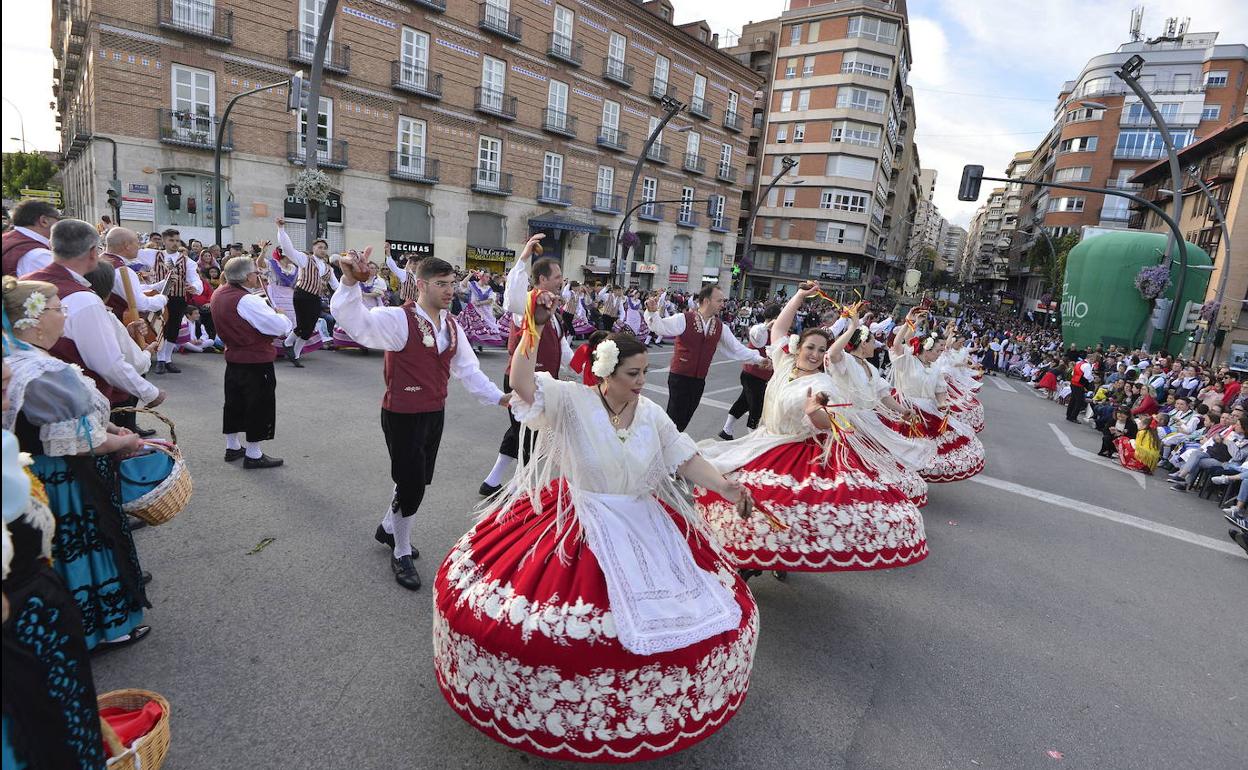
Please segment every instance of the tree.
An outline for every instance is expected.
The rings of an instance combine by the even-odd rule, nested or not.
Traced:
[[[3,154],[2,179],[3,193],[6,198],[20,199],[20,189],[45,189],[57,172],[57,168],[44,154],[37,152],[15,152]]]

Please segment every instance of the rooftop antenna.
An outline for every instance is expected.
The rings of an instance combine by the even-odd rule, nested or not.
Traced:
[[[1130,38],[1132,42],[1139,42],[1143,37],[1141,31],[1144,10],[1144,6],[1142,5],[1132,9],[1129,31]]]

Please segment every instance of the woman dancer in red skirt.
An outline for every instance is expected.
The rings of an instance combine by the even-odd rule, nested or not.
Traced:
[[[975,395],[982,387],[982,382],[975,379],[976,369],[969,363],[969,351],[963,346],[964,340],[955,333],[955,321],[950,321],[946,331],[946,338],[943,352],[938,357],[936,363],[941,369],[946,382],[949,408],[953,414],[963,420],[977,433],[982,432],[985,427],[985,418],[983,405]]]
[[[898,401],[918,411],[919,419],[906,426],[895,424],[893,428],[933,439],[937,445],[937,456],[932,465],[920,473],[928,482],[949,482],[967,479],[982,471],[985,457],[983,446],[970,427],[950,411],[947,404],[947,384],[940,368],[933,365],[941,352],[942,345],[936,332],[916,337],[916,324],[927,315],[926,311],[915,308],[907,316],[906,324],[899,330],[890,353],[892,368],[890,375]]]
[[[757,611],[750,594],[671,478],[674,472],[733,501],[744,496],[740,484],[726,480],[699,455],[695,443],[677,430],[662,408],[640,395],[648,362],[645,347],[629,333],[601,340],[592,355],[596,387],[534,374],[534,351],[522,344],[512,362],[513,409],[527,427],[539,431],[537,447],[503,496],[455,545],[440,568],[435,581],[434,654],[438,684],[451,707],[469,723],[500,743],[548,758],[605,762],[641,761],[684,749],[713,734],[737,712],[747,691],[757,635]],[[555,299],[548,294],[530,298],[529,331],[540,333]]]
[[[734,441],[704,441],[699,447],[712,465],[746,487],[761,515],[742,520],[729,500],[710,488],[694,490],[697,506],[726,550],[748,577],[764,569],[783,571],[836,571],[884,569],[917,563],[928,555],[921,512],[900,486],[901,472],[884,447],[840,414],[840,410],[872,406],[852,403],[823,369],[825,354],[839,358],[857,329],[856,321],[829,346],[830,331],[810,327],[799,336],[786,334],[803,302],[819,291],[816,283],[798,290],[772,325],[770,355],[774,373],[767,387],[761,424],[753,433]]]

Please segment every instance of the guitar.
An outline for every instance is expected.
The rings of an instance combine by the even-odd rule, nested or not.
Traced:
[[[123,323],[134,342],[141,348],[146,349],[161,338],[161,334],[167,314],[167,310],[162,313],[159,320],[155,318],[156,313],[143,314],[138,311],[133,286],[126,273],[134,274],[129,267],[124,266],[119,269],[123,272],[123,282],[127,303],[127,307],[123,314]]]

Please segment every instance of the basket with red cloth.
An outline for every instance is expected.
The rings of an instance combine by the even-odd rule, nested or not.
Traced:
[[[98,697],[99,710],[109,770],[159,770],[168,752],[170,741],[169,719],[171,710],[169,702],[159,694],[141,689],[125,689],[108,692]]]

